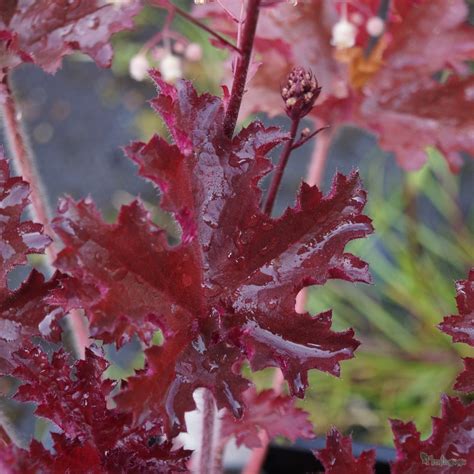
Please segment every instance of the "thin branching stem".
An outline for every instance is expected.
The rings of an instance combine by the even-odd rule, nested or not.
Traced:
[[[285,169],[292,151],[294,142],[297,134],[300,118],[294,118],[291,125],[290,138],[286,143],[281,155],[271,183],[266,202],[264,207],[264,211],[267,215],[271,215],[276,198],[282,179]]]

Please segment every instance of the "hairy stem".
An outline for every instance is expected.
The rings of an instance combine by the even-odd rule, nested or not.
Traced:
[[[266,202],[264,207],[264,211],[267,215],[271,215],[275,201],[282,179],[283,175],[291,153],[298,129],[300,119],[298,118],[292,120],[290,135],[290,139],[286,143],[281,155],[271,183]]]
[[[18,173],[29,183],[30,189],[31,212],[33,220],[43,225],[45,233],[54,239],[55,234],[51,226],[52,213],[41,177],[36,167],[35,161],[24,130],[21,123],[21,114],[16,103],[9,76],[7,75],[4,80],[5,90],[5,96],[4,101],[1,105],[5,132],[14,165]],[[88,344],[88,332],[81,315],[78,311],[74,310],[70,314],[69,322],[73,336],[73,344],[78,356],[84,358],[85,348]],[[47,247],[46,251],[48,271],[52,274],[53,264],[57,254],[57,247],[54,241]]]
[[[248,0],[246,11],[245,22],[239,39],[238,46],[240,53],[236,61],[231,93],[224,121],[224,133],[230,138],[232,137],[235,129],[245,89],[249,67],[251,59],[254,41],[258,20],[261,0]]]
[[[213,471],[215,452],[214,445],[214,434],[215,412],[215,407],[212,393],[208,389],[204,389],[203,398],[203,417],[202,434],[200,450],[199,467],[199,474],[211,474]]]
[[[30,189],[31,211],[33,219],[43,225],[46,234],[52,237],[54,233],[50,225],[51,211],[41,178],[38,172],[23,128],[21,122],[21,115],[17,107],[15,99],[11,87],[10,79],[7,75],[4,80],[5,90],[5,97],[2,106],[2,113],[6,136],[14,165],[18,173],[29,183]],[[56,255],[54,245],[50,245],[46,250],[49,260],[49,266]]]

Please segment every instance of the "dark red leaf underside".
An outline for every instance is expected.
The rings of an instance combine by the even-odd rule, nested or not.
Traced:
[[[324,467],[326,474],[373,474],[375,465],[375,456],[376,454],[374,449],[362,452],[358,458],[355,458],[352,453],[352,441],[350,436],[344,436],[339,433],[337,429],[333,428],[328,433],[326,441],[326,448],[314,452],[315,456],[320,460]]]
[[[474,347],[474,269],[471,269],[467,280],[461,280],[456,283],[456,301],[459,314],[457,315],[446,316],[443,321],[438,327],[444,332],[452,337],[454,342],[464,343]],[[454,388],[461,391],[474,391],[474,359],[470,358],[464,358],[465,370],[459,375]]]
[[[272,390],[267,390],[257,393],[255,389],[252,387],[244,393],[244,401],[247,409],[240,419],[236,419],[230,412],[226,411],[222,421],[222,434],[223,438],[234,436],[238,446],[243,444],[250,448],[261,447],[260,432],[264,430],[270,440],[277,436],[283,436],[294,442],[298,438],[310,439],[314,437],[312,424],[308,419],[308,414],[295,406],[294,399],[288,396],[278,395]]]
[[[242,413],[244,403],[242,394],[250,383],[240,375],[240,366],[247,358],[254,370],[272,366],[281,368],[293,394],[302,396],[307,386],[307,370],[315,368],[339,375],[339,361],[350,358],[358,344],[351,330],[338,333],[331,331],[331,316],[329,312],[314,317],[294,312],[295,298],[300,289],[311,284],[324,284],[328,278],[341,278],[351,281],[369,281],[366,264],[343,250],[348,241],[364,237],[373,230],[370,221],[362,212],[366,197],[357,174],[346,177],[337,174],[330,194],[325,198],[317,188],[303,184],[295,206],[276,219],[264,215],[259,208],[261,194],[257,183],[272,167],[265,154],[287,137],[275,127],[266,128],[259,122],[252,123],[231,140],[222,132],[224,109],[221,99],[205,94],[199,97],[188,82],[179,82],[176,88],[163,82],[157,73],[152,74],[159,87],[159,96],[151,103],[164,119],[175,142],[173,146],[155,135],[148,143],[133,143],[126,152],[139,166],[141,174],[162,190],[161,207],[173,214],[183,230],[180,245],[170,246],[163,231],[154,224],[138,201],[123,208],[116,225],[105,225],[91,203],[63,202],[55,227],[66,246],[57,259],[57,266],[78,280],[53,297],[55,303],[84,307],[91,322],[92,334],[109,342],[121,342],[135,332],[147,343],[154,327],[163,330],[165,343],[146,350],[147,364],[144,371],[129,379],[127,388],[117,399],[120,407],[131,410],[138,417],[148,410],[161,412],[174,431],[184,426],[184,412],[194,408],[192,393],[197,387],[206,387],[213,391],[219,408],[228,407],[236,416]]]
[[[0,83],[11,68],[25,62],[33,62],[48,72],[53,73],[59,68],[63,57],[75,51],[80,51],[88,55],[102,67],[110,66],[113,53],[109,41],[112,34],[133,27],[133,18],[141,8],[139,0],[132,0],[124,2],[111,2],[104,0],[72,0],[68,1],[50,0],[15,0],[0,3]]]
[[[66,472],[67,468],[83,472],[90,472],[105,473],[116,472],[171,472],[184,471],[190,453],[181,449],[173,451],[171,442],[162,437],[162,431],[157,422],[150,418],[147,422],[137,427],[133,426],[131,414],[107,408],[107,400],[114,385],[112,381],[101,379],[108,363],[100,356],[87,349],[85,360],[77,361],[71,368],[68,354],[62,351],[54,353],[50,362],[40,349],[30,346],[22,349],[15,354],[18,364],[14,375],[23,381],[15,397],[18,400],[38,403],[36,414],[52,421],[62,429],[62,434],[53,434],[55,454],[48,453],[40,446],[33,444],[30,449],[31,465],[38,469],[54,466],[54,472]],[[18,471],[11,472],[28,472],[27,468],[21,465],[25,462],[16,452]]]
[[[397,449],[397,457],[392,466],[392,473],[397,474],[433,474],[441,472],[448,474],[461,474],[474,472],[474,403],[465,405],[458,399],[444,395],[442,399],[442,413],[440,418],[433,418],[433,434],[423,442],[420,438],[420,434],[412,422],[406,423],[394,419],[391,423],[394,434],[395,445]]]

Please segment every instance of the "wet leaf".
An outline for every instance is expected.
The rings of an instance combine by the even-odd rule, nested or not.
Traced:
[[[363,451],[357,459],[352,455],[352,441],[350,436],[343,436],[334,427],[328,434],[326,440],[326,448],[314,452],[315,456],[320,460],[324,467],[326,474],[344,474],[348,473],[355,474],[370,474],[374,473],[375,459],[376,454],[374,449]]]
[[[315,368],[339,375],[339,361],[351,358],[357,345],[352,331],[332,332],[330,311],[316,316],[295,313],[295,298],[300,289],[311,284],[323,284],[330,278],[342,278],[352,281],[369,281],[366,264],[343,250],[350,240],[364,237],[372,231],[370,220],[362,212],[366,198],[357,174],[336,176],[331,193],[325,197],[317,188],[302,184],[296,204],[279,218],[268,217],[259,210],[261,193],[257,183],[272,167],[265,155],[287,137],[277,129],[254,122],[230,140],[222,132],[224,111],[221,99],[206,94],[199,96],[188,82],[179,82],[176,88],[163,82],[157,73],[152,73],[160,92],[152,104],[164,119],[174,140],[173,146],[155,135],[148,143],[134,143],[126,151],[140,167],[140,174],[151,180],[162,192],[161,207],[175,216],[182,229],[181,244],[170,246],[163,231],[151,222],[149,216],[138,202],[122,208],[117,224],[105,225],[91,203],[66,201],[54,226],[66,246],[57,259],[57,267],[73,276],[78,282],[55,294],[55,303],[84,307],[89,318],[93,335],[109,342],[121,342],[135,332],[148,344],[153,327],[162,329],[165,340],[162,346],[151,346],[146,351],[147,364],[144,370],[128,380],[127,388],[117,397],[118,406],[132,411],[137,418],[149,411],[162,413],[173,433],[184,427],[184,412],[194,408],[193,391],[199,387],[208,387],[213,393],[219,408],[229,408],[236,417],[242,414],[245,404],[242,394],[250,384],[240,373],[241,364],[247,359],[255,371],[267,367],[281,367],[292,394],[302,397],[307,386],[307,371]]]

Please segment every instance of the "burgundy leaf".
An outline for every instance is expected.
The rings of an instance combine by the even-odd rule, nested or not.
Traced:
[[[57,272],[49,281],[45,281],[44,276],[34,269],[26,281],[17,289],[0,300],[0,374],[10,374],[16,364],[11,355],[21,347],[24,339],[30,339],[35,336],[41,336],[56,342],[60,340],[61,330],[58,321],[65,315],[61,308],[53,306],[48,303],[48,297],[51,291],[57,288],[59,284],[63,281],[64,277]]]
[[[7,284],[8,273],[15,267],[27,263],[27,254],[42,253],[50,242],[50,238],[44,235],[42,225],[22,220],[22,216],[28,203],[29,185],[19,177],[10,177],[8,164],[4,157],[0,155],[0,374],[10,374],[15,365],[12,355],[21,345],[23,339],[41,335],[58,341],[60,329],[56,321],[64,315],[61,309],[50,305],[47,301],[47,297],[50,291],[55,288],[64,277],[57,273],[47,283],[41,273],[33,270],[26,281],[16,291],[10,291]]]
[[[44,453],[38,446],[32,445],[30,455],[32,459],[57,467],[55,472],[66,472],[67,468],[82,472],[78,463],[82,463],[86,473],[90,467],[99,473],[116,472],[175,472],[185,470],[185,465],[190,453],[181,449],[172,451],[172,442],[163,438],[161,428],[154,420],[150,419],[144,424],[134,428],[130,414],[107,408],[107,399],[113,386],[112,380],[102,380],[107,361],[87,348],[85,360],[79,360],[72,368],[68,362],[69,356],[63,351],[54,353],[51,360],[38,348],[30,346],[22,349],[16,353],[15,357],[18,361],[18,367],[14,374],[24,382],[19,388],[15,398],[22,401],[33,401],[37,403],[36,414],[49,419],[58,425],[64,432],[53,435],[55,455]]]
[[[240,419],[236,419],[230,412],[226,411],[222,421],[222,434],[224,438],[235,436],[237,445],[244,445],[250,448],[261,447],[260,431],[264,430],[269,439],[279,436],[283,436],[294,442],[298,438],[310,439],[314,437],[312,425],[308,418],[308,414],[294,405],[294,399],[287,396],[277,395],[274,390],[266,390],[258,393],[252,386],[244,394],[244,401],[247,409]]]
[[[454,342],[459,342],[468,344],[474,347],[474,269],[471,269],[467,280],[461,280],[456,283],[456,290],[457,294],[456,298],[459,315],[454,315],[445,317],[442,323],[438,325],[441,330],[452,337]],[[474,390],[474,359],[465,357],[464,361],[465,369],[458,377],[454,387],[456,390],[469,392]]]
[[[324,467],[326,474],[370,474],[374,473],[375,459],[376,453],[374,449],[362,452],[358,458],[355,458],[352,453],[352,441],[350,436],[342,436],[337,429],[332,428],[327,435],[326,444],[326,448],[314,452],[315,456],[320,460]]]
[[[147,364],[144,370],[129,380],[127,388],[117,399],[119,406],[132,411],[137,418],[148,410],[162,412],[172,433],[183,428],[185,411],[194,409],[193,392],[197,387],[206,387],[213,391],[219,408],[229,408],[235,416],[241,415],[245,404],[241,394],[250,384],[240,374],[241,363],[248,358],[254,371],[269,366],[282,368],[292,393],[302,397],[307,386],[307,371],[315,368],[339,375],[339,361],[351,358],[357,345],[352,330],[338,333],[331,331],[330,312],[312,316],[294,312],[296,295],[305,286],[325,283],[328,278],[342,278],[352,281],[369,281],[366,263],[343,251],[350,240],[364,237],[372,231],[370,220],[362,214],[366,197],[357,174],[336,177],[330,194],[325,197],[316,187],[302,186],[295,206],[274,220],[259,210],[261,192],[257,183],[272,167],[265,154],[287,137],[277,129],[254,122],[230,140],[222,133],[224,110],[222,100],[207,94],[199,96],[188,82],[180,82],[176,88],[163,82],[157,73],[152,73],[161,92],[152,104],[165,121],[175,142],[173,146],[156,136],[147,143],[133,143],[127,152],[139,166],[141,174],[162,190],[161,207],[175,215],[183,230],[181,244],[170,247],[163,232],[154,224],[138,202],[122,208],[117,225],[105,225],[91,204],[68,202],[62,205],[54,227],[66,245],[57,260],[57,267],[74,277],[78,282],[55,294],[56,304],[72,298],[73,305],[84,307],[91,322],[92,334],[105,340],[118,342],[136,332],[148,343],[153,327],[163,330],[165,343],[146,350]]]
[[[405,423],[398,420],[392,420],[391,424],[394,435],[395,445],[397,449],[397,457],[391,468],[394,474],[433,474],[439,472],[448,474],[473,472],[474,468],[474,403],[465,406],[459,399],[443,395],[442,400],[442,413],[440,418],[433,418],[433,434],[423,442],[420,438],[420,434],[412,422]]]
[[[124,2],[111,2],[104,0],[10,0],[0,6],[0,83],[9,70],[23,62],[33,62],[48,72],[53,73],[59,68],[63,57],[74,51],[80,51],[87,54],[103,67],[108,67],[112,59],[112,49],[109,41],[112,34],[125,29],[130,29],[133,25],[133,18],[141,9],[139,0],[132,0]]]
[[[462,342],[474,346],[474,267],[470,272],[467,280],[461,280],[456,283],[456,290],[457,294],[456,299],[459,315],[446,316],[443,321],[438,327],[444,332],[452,337],[454,342]]]
[[[465,368],[464,371],[459,374],[456,380],[454,387],[455,390],[466,392],[474,392],[474,358],[469,358],[467,357],[463,359]]]
[[[27,264],[27,255],[38,253],[43,253],[45,248],[50,242],[50,238],[42,234],[42,225],[26,221],[22,221],[21,217],[28,203],[29,185],[19,177],[11,177],[8,164],[0,149],[0,300],[6,297],[9,292],[7,285],[7,274],[14,266]]]

